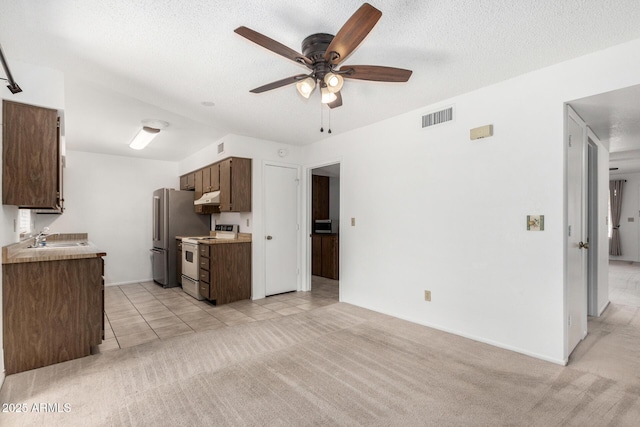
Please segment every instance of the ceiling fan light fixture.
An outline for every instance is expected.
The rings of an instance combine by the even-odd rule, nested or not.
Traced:
[[[315,79],[308,77],[296,83],[297,90],[302,96],[308,99],[315,89],[316,85]]]
[[[325,75],[324,80],[325,83],[329,92],[334,93],[340,91],[343,85],[344,81],[343,77],[341,75],[330,72]]]
[[[321,99],[321,103],[326,104],[330,103],[336,100],[337,98],[336,94],[332,92],[325,86],[324,85],[321,89],[321,95],[322,95]]]

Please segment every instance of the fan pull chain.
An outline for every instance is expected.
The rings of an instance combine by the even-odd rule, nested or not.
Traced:
[[[323,121],[324,123],[324,119],[323,110],[324,112],[323,104],[321,104],[321,125],[320,132],[324,132]],[[329,110],[328,113],[328,132],[326,133],[330,134],[332,133],[331,126],[331,110]]]

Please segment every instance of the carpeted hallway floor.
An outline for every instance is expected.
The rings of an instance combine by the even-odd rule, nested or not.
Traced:
[[[571,426],[640,426],[640,308],[630,305],[612,304],[601,318],[590,319],[589,336],[580,345],[566,368],[339,302],[303,313],[168,339],[84,358],[7,377],[0,395],[0,402],[24,404],[29,413],[0,413],[0,425],[14,426],[218,426],[316,426],[339,425],[370,426],[476,425]],[[59,413],[32,411],[40,403],[59,404]]]

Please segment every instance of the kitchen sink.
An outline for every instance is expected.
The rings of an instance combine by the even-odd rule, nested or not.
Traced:
[[[54,242],[56,243],[51,242],[53,243],[48,243],[47,242],[45,246],[39,246],[37,247],[31,246],[28,248],[37,249],[51,249],[68,248],[86,246],[88,245],[88,242]]]

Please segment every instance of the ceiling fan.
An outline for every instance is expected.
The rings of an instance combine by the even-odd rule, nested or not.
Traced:
[[[320,33],[310,35],[302,41],[302,54],[262,34],[243,26],[233,30],[238,34],[271,51],[306,67],[312,71],[308,74],[300,74],[270,83],[251,90],[252,93],[260,93],[295,83],[300,94],[308,99],[317,86],[321,86],[322,102],[332,108],[342,106],[341,88],[345,79],[353,79],[386,82],[406,82],[412,74],[411,70],[383,66],[365,65],[340,65],[360,44],[380,19],[382,12],[365,2],[349,19],[335,35]]]

